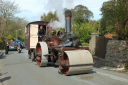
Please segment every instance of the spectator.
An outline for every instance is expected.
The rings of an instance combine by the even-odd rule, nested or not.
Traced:
[[[7,41],[5,44],[5,54],[8,54],[9,49],[9,45]]]

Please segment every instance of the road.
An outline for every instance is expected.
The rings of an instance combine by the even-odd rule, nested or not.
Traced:
[[[4,55],[4,56],[0,58],[0,77],[1,81],[0,85],[128,85],[128,75],[124,73],[120,73],[111,71],[103,70],[99,68],[94,67],[92,71],[90,73],[86,74],[75,75],[69,76],[65,76],[60,73],[58,69],[58,66],[56,66],[52,64],[48,64],[48,66],[46,67],[38,67],[35,62],[32,62],[29,58],[28,60],[27,54],[27,50],[24,49],[21,54],[17,54],[19,53],[16,51],[11,51],[10,50],[9,55]]]

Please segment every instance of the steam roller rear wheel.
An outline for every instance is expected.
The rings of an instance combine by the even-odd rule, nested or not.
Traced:
[[[31,52],[31,60],[34,61],[34,52]]]
[[[89,51],[87,50],[74,50],[70,51],[64,51],[64,56],[59,58],[59,62],[61,63],[65,63],[65,65],[60,65],[59,68],[62,74],[67,75],[80,74],[84,73],[88,73],[92,70],[93,64],[93,59]]]
[[[39,67],[43,66],[47,66],[48,61],[47,57],[46,57],[43,55],[48,54],[48,48],[46,42],[39,42],[38,44],[37,42],[36,49],[36,53],[35,51],[36,57],[36,62]]]
[[[28,58],[31,59],[31,53],[32,52],[28,51]]]

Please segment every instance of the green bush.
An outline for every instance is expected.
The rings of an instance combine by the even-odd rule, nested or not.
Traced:
[[[0,49],[4,49],[4,45],[5,46],[3,42],[1,40],[0,43]]]
[[[96,25],[92,26],[92,23],[81,23],[79,26],[78,23],[75,27],[76,30],[75,31],[76,35],[80,37],[80,42],[83,43],[89,43],[89,41],[91,37],[91,33],[96,32],[96,26],[94,26]]]
[[[89,43],[82,43],[82,46],[89,46]]]

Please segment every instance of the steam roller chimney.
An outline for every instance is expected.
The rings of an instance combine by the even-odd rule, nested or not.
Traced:
[[[72,14],[70,10],[66,10],[65,12],[65,16],[66,26],[66,31],[68,35],[71,31],[71,20]],[[69,36],[70,38],[70,35]]]

